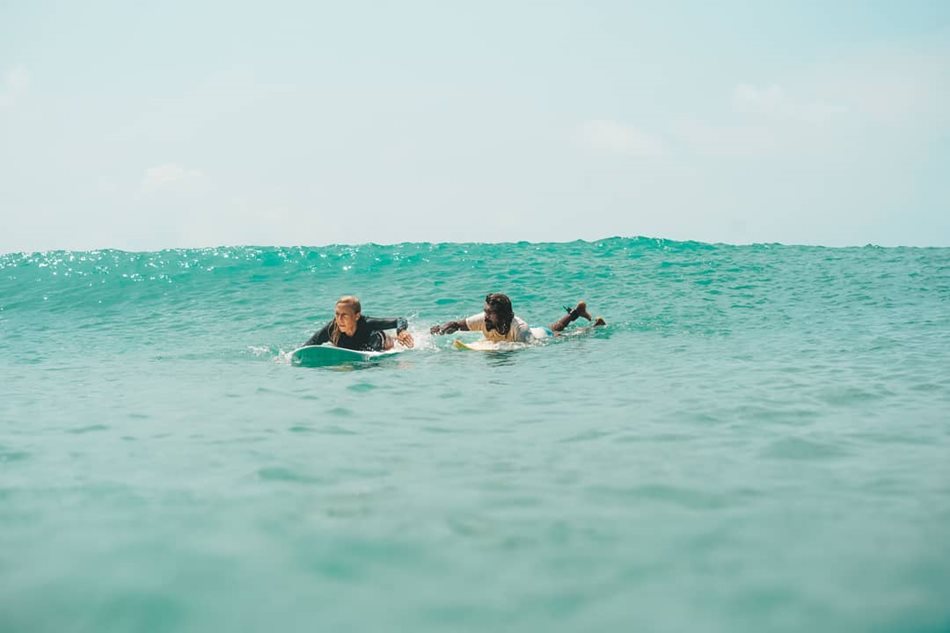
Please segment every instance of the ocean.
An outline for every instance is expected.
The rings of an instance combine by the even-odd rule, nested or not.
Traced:
[[[410,631],[950,631],[950,249],[706,244],[639,237],[556,243],[362,245],[315,247],[227,247],[149,252],[104,251],[0,254],[0,632]],[[294,367],[287,355],[331,318],[337,296],[359,295],[366,316],[408,317],[416,348],[374,363],[326,368]],[[549,325],[581,298],[608,327],[511,352],[455,351],[451,336],[431,336],[430,325],[478,313],[488,292],[505,292],[529,325]]]

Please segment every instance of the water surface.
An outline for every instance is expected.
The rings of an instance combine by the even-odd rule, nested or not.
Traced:
[[[116,250],[0,255],[0,630],[5,631],[605,631],[943,631],[950,620],[950,249],[739,246],[616,238],[563,244],[413,244],[309,248],[247,247],[129,253]],[[336,296],[357,293],[370,316],[409,316],[418,348],[366,368],[292,368],[285,355],[330,319]],[[450,337],[429,337],[429,325],[478,312],[486,292],[508,292],[518,314],[534,325],[548,325],[581,297],[610,323],[605,330],[519,351],[489,354],[453,350]]]

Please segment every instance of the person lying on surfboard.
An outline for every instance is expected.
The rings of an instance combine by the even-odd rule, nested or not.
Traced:
[[[405,318],[386,319],[365,317],[361,314],[361,304],[356,296],[343,296],[336,302],[334,318],[308,340],[304,346],[317,345],[329,342],[338,347],[361,351],[382,351],[392,349],[395,341],[384,330],[396,329],[395,339],[404,346],[410,348],[415,344],[413,338],[407,330],[408,324]]]
[[[433,334],[449,334],[459,331],[481,331],[490,342],[529,342],[534,338],[558,334],[579,317],[592,322],[594,326],[606,325],[602,318],[593,319],[587,310],[585,301],[581,301],[573,308],[564,307],[568,313],[547,328],[530,328],[524,320],[514,314],[511,302],[508,296],[500,293],[493,293],[486,296],[483,312],[471,316],[465,319],[433,326],[429,331]]]

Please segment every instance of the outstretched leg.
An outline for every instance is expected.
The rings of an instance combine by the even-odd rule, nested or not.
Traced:
[[[563,331],[569,324],[581,317],[591,322],[592,318],[587,309],[586,302],[580,301],[573,309],[565,308],[568,313],[549,327],[555,333]],[[599,326],[606,325],[602,318],[598,317],[593,326]]]

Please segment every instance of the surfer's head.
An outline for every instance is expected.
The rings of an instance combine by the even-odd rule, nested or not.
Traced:
[[[353,336],[356,331],[358,322],[361,317],[361,305],[358,298],[354,296],[343,296],[337,302],[335,306],[335,314],[334,319],[338,329],[344,334],[348,336]]]
[[[514,316],[511,302],[508,296],[500,293],[494,293],[486,295],[484,308],[485,320],[485,326],[488,331],[494,330],[503,336],[508,334]]]

